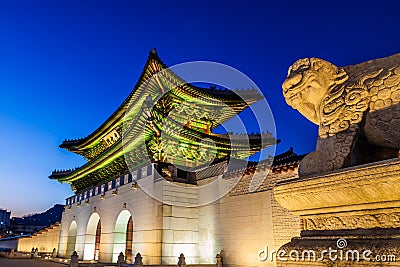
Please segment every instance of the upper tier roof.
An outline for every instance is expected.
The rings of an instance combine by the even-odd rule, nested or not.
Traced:
[[[229,157],[245,158],[261,150],[278,142],[270,133],[243,135],[221,134],[215,134],[210,131],[264,97],[254,89],[242,91],[238,94],[230,90],[219,90],[215,88],[201,88],[188,83],[171,71],[158,57],[157,53],[154,48],[150,53],[138,81],[129,95],[113,114],[99,127],[87,137],[75,140],[66,140],[59,146],[84,157],[89,161],[82,166],[73,170],[61,171],[54,171],[49,178],[70,183],[74,190],[81,191],[94,186],[114,177],[128,172],[127,159],[130,167],[137,167],[149,162],[161,162],[194,165],[206,162],[212,157],[219,159]],[[163,145],[169,146],[164,150]]]
[[[131,93],[110,117],[94,131],[86,137],[72,140],[64,140],[60,146],[62,148],[68,149],[69,151],[83,155],[90,161],[90,157],[86,157],[85,152],[96,146],[102,138],[124,123],[124,117],[130,104],[135,102],[142,103],[139,98],[143,96],[139,90],[144,90],[146,86],[141,86],[157,73],[168,68],[164,62],[159,57],[156,50],[153,48],[150,52],[142,72],[138,80]],[[201,101],[203,98],[208,99],[212,98],[216,100],[213,104],[218,103],[223,104],[228,106],[238,114],[245,109],[251,104],[263,98],[263,96],[259,94],[257,90],[252,89],[240,91],[240,96],[233,91],[229,90],[222,90],[214,87],[206,88],[202,88],[188,83],[171,71],[166,72],[171,80],[177,80],[180,85],[173,90],[180,90],[175,94],[183,95],[189,98]],[[221,123],[231,118],[233,114],[228,114],[230,115],[220,119],[219,123]],[[220,125],[216,124],[211,126],[214,128]]]

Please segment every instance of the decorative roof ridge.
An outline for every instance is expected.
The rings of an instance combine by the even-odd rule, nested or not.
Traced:
[[[197,89],[199,89],[210,92],[218,94],[223,94],[232,95],[234,92],[237,96],[238,93],[243,94],[252,94],[256,92],[256,93],[260,92],[255,88],[236,88],[234,89],[226,88],[211,86],[209,88],[203,87],[201,87],[188,83],[191,86]]]
[[[109,147],[102,153],[98,155],[83,165],[79,167],[73,168],[75,169],[65,170],[65,172],[55,170],[49,177],[51,179],[57,179],[72,175],[74,173],[81,169],[82,169],[92,164],[99,158],[104,154],[108,153],[108,151],[110,151],[116,147],[117,145],[123,143],[121,142],[123,141],[119,140],[113,144]]]
[[[230,136],[239,138],[246,137],[253,138],[263,136],[269,137],[273,137],[271,132],[267,132],[269,131],[265,132],[259,132],[243,133],[235,133],[228,136]]]
[[[237,169],[230,170],[223,174],[224,177],[230,175],[240,172],[242,173],[248,170],[256,168],[268,167],[269,169],[271,166],[271,162],[272,158],[271,154],[266,160],[258,162],[248,162],[246,167],[244,167]]]
[[[293,152],[292,146],[289,150],[280,154],[275,156],[274,159],[270,154],[268,158],[268,159],[263,160],[257,163],[258,162],[248,162],[248,166],[246,167],[229,171],[223,174],[225,176],[231,175],[240,172],[244,172],[247,170],[257,168],[257,169],[265,167],[268,167],[269,169],[273,169],[278,167],[295,165],[299,163],[303,157],[304,157],[308,154],[297,155],[297,154]],[[275,158],[285,155],[289,155],[289,154],[293,155],[295,157],[292,161],[288,161],[280,163],[276,161],[275,162]],[[271,163],[272,160],[272,165]]]
[[[80,151],[84,149],[104,131],[109,129],[114,122],[120,120],[125,115],[125,111],[129,104],[133,95],[141,85],[149,67],[152,62],[156,61],[159,67],[158,71],[151,68],[154,74],[169,68],[159,57],[156,49],[154,47],[149,53],[147,60],[135,85],[130,93],[119,107],[98,127],[91,133],[85,137],[76,139],[66,139],[59,146],[73,152],[80,154]],[[223,98],[230,95],[232,99],[222,99],[229,102],[233,100],[235,101],[239,100],[245,101],[249,95],[255,103],[256,102],[263,98],[255,88],[245,89],[237,89],[233,90],[229,89],[217,89],[213,87],[207,88],[196,86],[186,81],[172,70],[169,69],[169,73],[172,75],[173,79],[182,84],[183,87],[189,87],[205,95],[211,99],[214,97],[218,97]]]
[[[263,99],[263,95],[259,94],[258,90],[254,88],[244,89],[235,89],[223,88],[219,89],[211,87],[208,88],[204,87],[200,87],[187,82],[181,77],[177,74],[174,71],[170,70],[170,74],[171,72],[177,80],[178,78],[180,85],[181,83],[182,88],[188,87],[204,94],[207,99],[220,98],[216,101],[228,102],[226,101],[240,101],[245,102],[250,99],[256,102]],[[230,99],[225,97],[230,97]]]
[[[287,151],[275,156],[274,159],[273,166],[278,166],[285,163],[294,162],[299,162],[306,154],[299,155],[295,153],[293,147],[290,147]]]
[[[86,138],[87,138],[87,136],[82,138],[68,139],[64,139],[62,143],[61,145],[60,143],[60,148],[64,148],[65,145],[68,145],[78,143]]]
[[[272,133],[268,131],[266,132],[260,132],[262,133],[257,132],[253,132],[249,134],[247,133],[233,133],[231,132],[227,134],[212,134],[214,135],[222,138],[229,137],[230,139],[237,140],[243,139],[246,140],[251,140],[255,139],[257,140],[261,137],[269,139],[274,139],[277,141],[273,144],[278,144],[282,141],[279,139],[275,139],[272,134]]]
[[[109,147],[102,153],[98,155],[80,167],[76,167],[75,169],[69,170],[67,171],[71,171],[69,173],[65,173],[65,175],[59,174],[53,172],[49,177],[51,179],[63,178],[63,177],[72,175],[73,174],[77,171],[86,167],[92,164],[104,155],[116,148],[117,146],[121,146],[122,149],[122,139],[120,139],[114,143]],[[139,112],[138,111],[138,116],[136,117],[136,121],[138,121],[142,114],[145,114],[145,109],[148,109],[147,103],[145,102],[149,101],[146,99],[143,104]],[[132,123],[132,125],[136,125],[136,123]]]
[[[76,168],[68,169],[61,169],[59,170],[55,169],[49,177],[50,179],[54,179],[69,175],[69,174],[73,172],[80,167],[74,167]]]
[[[60,148],[65,148],[70,150],[74,146],[78,146],[83,144],[91,138],[93,138],[99,130],[104,127],[111,121],[117,117],[124,116],[125,112],[119,114],[129,102],[133,94],[135,93],[146,73],[147,68],[151,61],[154,60],[158,61],[162,68],[163,69],[167,68],[166,64],[160,59],[157,52],[154,47],[149,53],[148,57],[140,75],[135,85],[129,94],[122,103],[105,121],[90,134],[83,138],[74,139],[71,141],[63,142],[60,146]]]

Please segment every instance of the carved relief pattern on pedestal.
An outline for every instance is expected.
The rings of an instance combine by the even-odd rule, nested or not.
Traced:
[[[361,215],[329,216],[319,216],[302,218],[302,223],[304,230],[332,230],[355,229],[360,229],[383,228],[400,228],[400,213],[382,213],[380,214]]]

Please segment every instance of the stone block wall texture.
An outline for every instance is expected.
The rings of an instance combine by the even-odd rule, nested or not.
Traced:
[[[260,262],[257,257],[257,252],[267,245],[269,249],[277,249],[285,243],[289,242],[291,237],[298,236],[300,231],[298,219],[285,209],[279,206],[273,196],[273,187],[278,182],[297,177],[297,169],[279,173],[268,173],[264,170],[245,175],[233,188],[227,195],[209,204],[199,206],[195,205],[204,196],[204,192],[200,192],[196,186],[181,184],[174,186],[162,180],[154,184],[154,192],[159,192],[164,203],[154,199],[140,189],[134,190],[129,184],[119,187],[116,195],[110,191],[106,192],[104,197],[97,195],[90,198],[88,203],[74,204],[63,213],[60,235],[59,247],[59,256],[68,257],[71,250],[68,246],[72,228],[76,222],[76,243],[73,247],[78,253],[80,259],[87,259],[93,255],[93,251],[88,251],[88,222],[94,213],[98,214],[101,222],[101,236],[99,260],[103,262],[115,261],[116,252],[114,243],[119,234],[116,230],[116,222],[123,211],[127,211],[132,215],[133,223],[133,255],[140,251],[144,264],[176,264],[179,253],[184,253],[187,264],[206,264],[215,263],[215,255],[221,252],[225,266],[275,266],[274,262]],[[249,186],[253,178],[263,181],[255,191],[250,190]],[[223,178],[220,188],[231,182],[229,175]],[[148,180],[148,184],[153,183],[153,176],[143,178]]]
[[[221,253],[224,261],[224,265],[231,266],[275,266],[275,262],[268,261],[260,262],[257,256],[258,251],[265,248],[277,250],[282,245],[290,241],[292,237],[300,235],[300,223],[298,218],[290,213],[287,209],[281,207],[274,198],[272,190],[276,183],[298,177],[296,169],[278,173],[262,171],[256,171],[252,174],[244,175],[227,195],[221,199],[209,205],[205,206],[199,208],[199,245],[200,263],[211,263],[215,262],[215,254]],[[256,190],[251,191],[250,184],[253,179],[262,182]],[[225,179],[229,179],[228,175]]]
[[[176,185],[165,182],[163,185],[163,198],[167,204],[163,204],[162,221],[163,219],[162,248],[162,264],[177,264],[177,257],[183,252],[185,256],[185,260],[187,264],[199,264],[198,240],[199,238],[198,225],[199,221],[198,208],[192,206],[197,204],[198,198],[197,190],[196,186],[183,184]]]
[[[276,184],[280,182],[290,180],[298,177],[297,169],[293,169],[277,173],[273,171],[255,172],[254,174],[243,177],[230,192],[231,197],[239,195],[249,195],[261,193],[263,192],[269,194],[269,198],[270,204],[269,208],[272,214],[272,219],[274,239],[274,245],[277,249],[282,245],[290,241],[292,237],[300,236],[300,221],[298,217],[293,215],[289,210],[280,206],[273,195],[273,189]],[[255,191],[249,192],[250,184],[253,179],[260,181],[263,181]]]
[[[117,195],[108,190],[103,197],[97,195],[90,198],[88,203],[82,202],[80,206],[75,204],[65,210],[62,217],[61,229],[59,247],[59,257],[69,257],[68,244],[69,243],[70,227],[75,222],[77,226],[76,243],[74,247],[78,254],[80,259],[87,259],[94,253],[91,251],[85,251],[85,242],[89,218],[94,212],[99,215],[101,223],[101,231],[99,261],[106,262],[116,261],[118,254],[122,251],[115,251],[116,238],[121,236],[120,230],[116,229],[116,223],[122,212],[128,211],[132,217],[133,223],[133,246],[132,251],[134,255],[139,251],[142,255],[144,264],[161,264],[162,217],[162,204],[149,196],[141,190],[132,189],[129,183],[118,188]],[[145,178],[151,180],[154,178],[150,176]],[[85,256],[85,252],[90,254]]]
[[[51,252],[55,249],[58,250],[58,245],[60,237],[60,226],[61,225],[57,224],[46,228],[42,230],[35,235],[28,237],[20,238],[18,242],[18,246],[17,251],[20,252],[25,252],[30,253],[33,248],[38,248],[38,252]]]

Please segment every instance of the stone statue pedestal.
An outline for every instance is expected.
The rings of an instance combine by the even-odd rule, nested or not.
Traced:
[[[305,177],[285,182],[277,185],[274,190],[274,195],[279,204],[300,217],[302,231],[300,237],[293,238],[291,242],[282,246],[278,252],[277,266],[400,266],[400,159],[392,159],[384,161],[353,167],[319,175]]]

